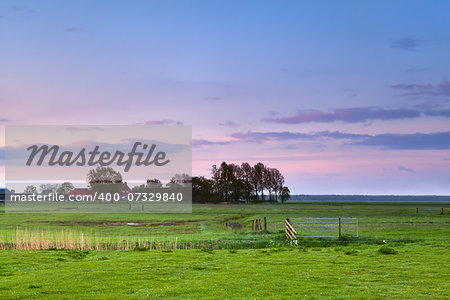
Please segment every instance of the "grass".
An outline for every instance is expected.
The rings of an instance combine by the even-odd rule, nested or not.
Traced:
[[[352,246],[358,251],[348,256],[346,248],[311,248],[305,251],[284,248],[252,249],[239,250],[235,253],[225,250],[176,250],[169,252],[163,250],[147,251],[93,251],[80,258],[64,251],[41,251],[3,250],[0,258],[1,271],[0,299],[29,298],[103,298],[150,298],[163,299],[175,297],[195,299],[242,298],[250,299],[311,298],[351,298],[444,299],[450,297],[448,277],[442,275],[450,268],[448,260],[448,247],[444,245],[429,246],[418,243],[398,246],[398,255],[385,255],[378,253],[379,246],[371,245]]]
[[[429,204],[357,204],[341,203],[332,205],[326,204],[248,205],[193,205],[193,214],[24,214],[8,213],[0,214],[0,245],[4,250],[0,251],[0,299],[33,298],[137,298],[233,298],[258,299],[301,298],[345,298],[448,299],[450,295],[448,279],[449,259],[450,216],[447,209],[445,214],[416,214],[416,207],[434,207]],[[350,231],[340,239],[302,239],[296,248],[284,242],[283,223],[286,217],[357,217],[360,225],[360,238],[356,239]],[[251,219],[268,219],[268,231],[251,232]],[[243,230],[231,230],[224,224],[229,221],[242,223]]]

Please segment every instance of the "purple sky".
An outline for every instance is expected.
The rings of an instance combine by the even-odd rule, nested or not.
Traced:
[[[222,162],[261,162],[281,170],[292,193],[401,194],[450,194],[450,34],[449,1],[305,1],[4,1],[0,2],[0,35],[2,39],[0,62],[0,147],[4,146],[4,125],[65,124],[107,125],[148,124],[185,124],[193,127],[193,174],[209,176],[211,165]],[[0,186],[4,177],[4,151],[0,150]]]

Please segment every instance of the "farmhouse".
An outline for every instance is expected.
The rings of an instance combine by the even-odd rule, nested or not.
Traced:
[[[72,197],[88,195],[90,196],[94,196],[94,192],[87,188],[76,188],[74,189],[67,194],[70,196],[74,196]]]
[[[132,191],[127,184],[127,182],[124,182],[124,184],[121,190],[121,192],[120,199],[124,200],[128,200],[128,193],[129,195]]]
[[[74,189],[68,193],[69,196],[73,196],[74,198],[78,196],[89,196],[94,197],[95,193],[91,190],[88,188],[76,188]],[[123,200],[128,200],[128,194],[132,193],[132,189],[128,186],[127,182],[124,182],[122,188],[121,186],[120,195],[120,199]]]
[[[11,194],[11,192],[6,188],[0,188],[0,203],[4,203],[6,199],[6,196]],[[14,191],[13,192],[14,194]]]

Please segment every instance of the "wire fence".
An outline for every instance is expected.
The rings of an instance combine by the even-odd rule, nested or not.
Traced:
[[[289,219],[286,219],[286,223],[287,237],[291,239],[295,238],[338,238],[345,234],[354,235],[359,238],[359,223],[357,218],[293,218]]]

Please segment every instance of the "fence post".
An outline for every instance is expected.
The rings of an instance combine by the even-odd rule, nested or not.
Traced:
[[[267,231],[267,221],[265,216],[264,219],[264,230]]]
[[[416,208],[416,214],[420,213],[419,212],[419,208]]]
[[[289,218],[286,218],[285,221],[285,228],[286,238],[291,242],[295,243],[296,246],[297,244],[297,233],[291,222]]]
[[[255,229],[255,220],[252,220],[252,231],[256,230]]]
[[[339,216],[339,237],[341,237],[341,219]]]
[[[357,235],[358,238],[359,236],[359,223],[357,219],[356,221]]]

